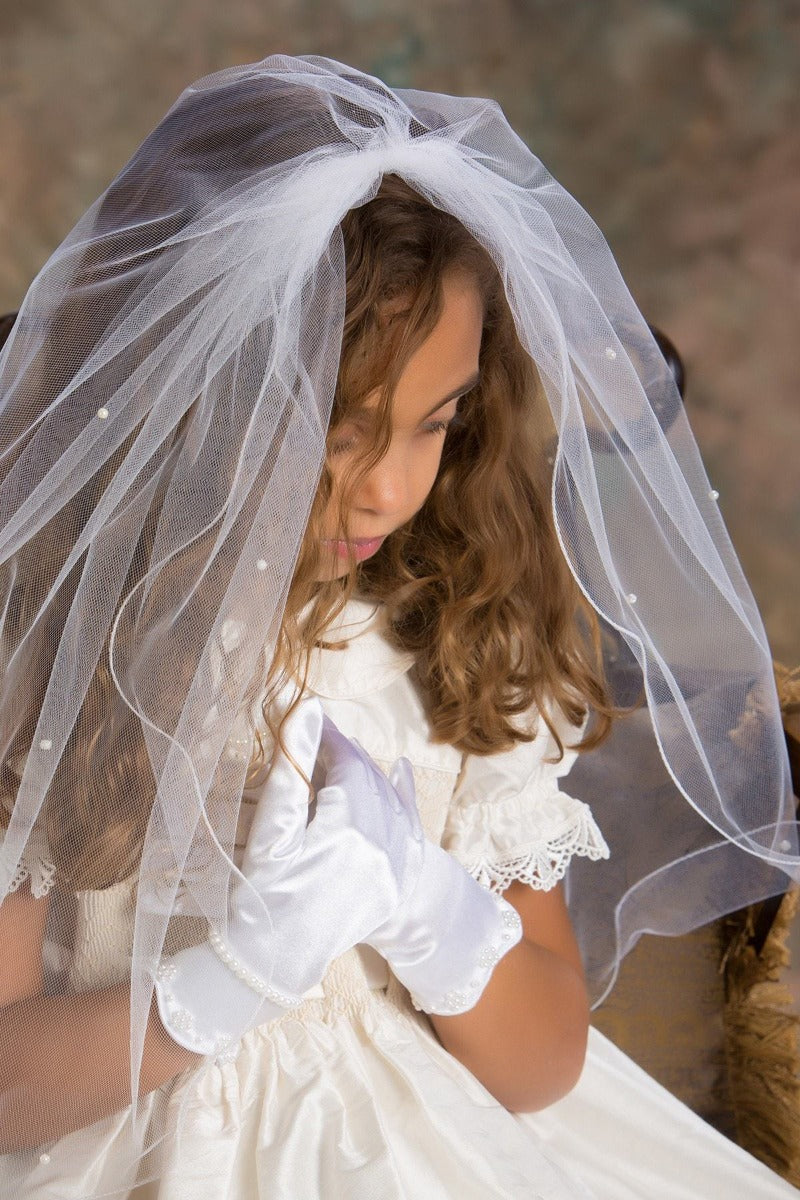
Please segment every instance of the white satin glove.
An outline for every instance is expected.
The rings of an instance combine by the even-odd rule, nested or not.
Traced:
[[[301,1003],[306,993],[320,983],[333,959],[360,942],[392,915],[416,881],[415,817],[378,768],[327,720],[317,699],[302,700],[283,727],[284,752],[277,748],[271,770],[257,802],[240,872],[231,887],[227,930],[211,930],[206,943],[181,951],[159,965],[155,987],[161,1021],[176,1042],[200,1054],[220,1054],[250,1029]],[[316,811],[309,823],[308,787],[296,767],[310,780],[322,740],[329,777],[317,792]]]
[[[417,812],[410,766],[404,759],[394,766],[391,783],[360,747],[345,737],[322,713],[318,700],[302,701],[282,730],[286,752],[278,751],[257,804],[240,873],[231,890],[229,923],[224,937],[212,929],[207,943],[180,952],[160,966],[155,984],[161,1022],[176,1042],[200,1054],[219,1054],[248,1030],[297,1005],[324,977],[332,960],[356,944],[368,943],[380,952],[410,991],[417,1006],[431,1012],[464,1012],[477,1002],[497,962],[522,936],[520,917],[506,901],[482,888],[452,856],[424,837]],[[318,754],[326,775],[308,824],[308,788],[292,762],[310,779]]]
[[[425,836],[418,816],[411,764],[400,758],[390,773],[391,790],[408,815],[411,832],[402,860],[396,857],[391,866],[398,883],[398,902],[393,912],[362,939],[385,958],[399,980],[407,987],[416,1008],[433,1014],[455,1014],[470,1010],[480,998],[498,961],[523,938],[522,922],[515,908],[500,896],[481,886],[451,854]],[[358,744],[344,737],[327,719],[321,749],[321,762],[327,767],[326,788],[336,788],[352,799],[362,790],[380,792],[385,776]]]

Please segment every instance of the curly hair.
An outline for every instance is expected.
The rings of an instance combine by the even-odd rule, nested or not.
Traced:
[[[353,591],[387,605],[389,635],[398,648],[414,652],[416,677],[435,739],[473,753],[488,755],[534,737],[536,724],[519,717],[538,712],[564,750],[550,713],[553,704],[577,727],[591,708],[595,718],[579,747],[592,748],[607,735],[614,713],[603,678],[597,618],[573,581],[556,538],[549,498],[550,470],[544,448],[553,429],[549,409],[533,362],[520,344],[500,275],[487,252],[455,217],[432,206],[399,177],[388,175],[372,201],[347,213],[343,221],[347,287],[345,324],[331,432],[371,394],[379,394],[375,440],[352,472],[341,500],[342,520],[346,521],[348,495],[388,446],[392,392],[407,362],[438,321],[442,307],[442,281],[449,273],[462,275],[477,283],[485,311],[478,384],[466,395],[446,439],[439,472],[425,504],[409,523],[388,537],[376,556],[351,569],[345,580],[315,586],[320,515],[331,494],[332,480],[324,473],[284,622],[284,643],[274,665],[300,674],[304,652],[323,639],[330,620]],[[301,623],[298,614],[310,600],[313,612]]]
[[[578,728],[591,708],[596,718],[578,745],[592,747],[608,732],[613,714],[601,673],[598,622],[573,582],[556,539],[549,503],[549,470],[542,445],[553,430],[535,367],[519,342],[500,276],[489,255],[458,220],[433,206],[399,178],[387,175],[373,200],[347,213],[342,222],[346,270],[345,321],[330,435],[369,396],[379,395],[374,439],[349,475],[338,502],[345,522],[351,490],[389,446],[392,393],[407,361],[435,326],[442,310],[442,281],[453,273],[476,282],[485,310],[478,385],[465,397],[445,441],[439,473],[424,506],[408,524],[389,536],[375,558],[351,567],[345,578],[319,583],[322,517],[334,491],[330,471],[324,470],[291,584],[274,658],[254,665],[254,680],[267,678],[261,705],[267,726],[277,738],[270,702],[288,676],[305,683],[312,648],[324,643],[331,621],[355,592],[386,605],[389,635],[398,648],[414,651],[416,678],[435,738],[476,754],[492,754],[535,736],[535,722],[521,718],[538,711],[564,749],[550,716],[553,704]],[[110,887],[136,870],[154,796],[154,779],[142,733],[116,694],[106,643],[48,795],[47,831],[52,857],[62,878],[77,889]],[[18,783],[17,761],[29,750],[52,661],[78,580],[73,570],[39,628],[38,667],[14,736],[0,764],[0,824],[6,823]],[[5,620],[25,626],[46,578],[78,534],[56,518],[30,549],[8,605]],[[131,562],[125,595],[146,570],[158,509],[157,502]],[[91,485],[98,496],[125,456],[125,443]],[[267,749],[258,735],[251,773],[263,767]],[[174,442],[185,436],[192,408],[172,434]]]

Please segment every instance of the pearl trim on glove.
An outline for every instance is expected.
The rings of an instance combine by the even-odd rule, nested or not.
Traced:
[[[453,1015],[468,1011],[474,1007],[484,990],[495,967],[511,948],[521,940],[523,933],[522,921],[516,909],[500,896],[495,896],[501,911],[503,930],[499,940],[482,949],[477,959],[477,966],[481,968],[480,972],[466,987],[448,992],[435,1004],[425,1006],[424,1011],[438,1015]],[[412,993],[411,998],[414,1008],[418,1011],[423,1011],[423,1007]]]
[[[161,986],[156,989],[163,1023],[173,1039],[186,1048],[203,1055],[214,1056],[223,1055],[239,1042],[228,1033],[218,1030],[212,1032],[198,1027],[195,1016],[176,1000],[169,987],[177,973],[176,965],[167,961],[162,961],[157,970],[156,979]]]
[[[231,971],[237,978],[258,994],[284,1008],[290,1008],[295,1007],[298,1001],[278,992],[269,985],[237,958],[229,946],[217,931],[212,929],[208,936],[208,943],[220,959]]]

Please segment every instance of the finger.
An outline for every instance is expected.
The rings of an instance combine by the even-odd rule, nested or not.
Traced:
[[[267,787],[284,792],[301,791],[308,800],[308,782],[312,776],[319,752],[323,726],[324,714],[319,699],[310,695],[303,698],[285,719],[280,730],[280,738],[273,755]]]
[[[328,786],[334,783],[340,783],[354,771],[364,775],[368,773],[365,753],[355,740],[347,737],[338,728],[326,714],[323,719],[323,726],[319,752],[319,761],[325,773],[325,782]]]
[[[318,795],[318,803],[325,808],[334,803],[339,794],[344,794],[352,811],[361,805],[373,806],[377,798],[386,803],[397,814],[404,813],[405,805],[390,785],[386,775],[357,741],[344,735],[331,723],[324,728],[320,757],[325,769],[325,782]]]
[[[424,838],[424,832],[419,815],[416,799],[415,785],[412,765],[406,757],[400,757],[393,765],[389,774],[389,783],[394,790],[410,820],[413,835],[419,842]]]
[[[317,795],[317,815],[314,820],[325,819],[324,813],[340,806],[343,798],[352,817],[361,806],[373,807],[377,797],[388,801],[391,807],[398,813],[403,811],[401,802],[390,787],[385,776],[356,740],[346,737],[326,716],[323,731],[319,760],[324,769],[324,783]]]
[[[242,863],[243,874],[250,875],[256,870],[262,880],[279,876],[293,860],[302,845],[308,816],[309,785],[319,748],[323,718],[321,704],[314,696],[301,701],[285,721],[281,734],[282,745],[276,745],[269,774],[260,792]]]

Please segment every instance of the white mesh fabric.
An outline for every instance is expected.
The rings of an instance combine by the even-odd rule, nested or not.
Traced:
[[[787,766],[765,634],[727,535],[666,365],[594,224],[519,140],[494,102],[399,91],[332,61],[277,57],[202,79],[186,91],[33,282],[0,361],[0,609],[3,621],[0,756],[30,746],[0,859],[0,897],[14,884],[28,839],[41,836],[47,792],[75,798],[103,784],[70,774],[68,747],[96,666],[108,660],[119,700],[94,729],[109,770],[117,770],[141,729],[156,792],[140,859],[116,863],[115,880],[135,878],[135,935],[130,951],[132,1047],[122,1089],[129,1103],[136,1087],[156,965],[163,950],[202,937],[208,920],[223,924],[245,762],[222,752],[259,669],[268,662],[321,468],[339,357],[344,303],[343,214],[373,197],[385,172],[400,175],[428,201],[458,217],[491,254],[502,275],[521,341],[536,363],[559,435],[552,494],[559,538],[574,575],[610,631],[611,673],[621,689],[644,680],[649,705],[576,767],[580,796],[591,804],[612,850],[608,864],[580,864],[570,878],[571,904],[598,995],[609,984],[619,959],[644,928],[676,932],[777,890],[798,870]],[[0,1159],[0,1179],[31,1190],[60,1157],[62,1174],[90,1152],[91,1136],[77,1133],[39,1159],[40,1148]],[[160,1128],[146,1100],[137,1117],[118,1118],[131,1179],[157,1176]],[[59,995],[72,936],[68,887],[50,913],[48,988]],[[96,1195],[125,1194],[126,1180],[97,1180]],[[22,1125],[37,1101],[23,1090],[14,1101]],[[109,1094],[114,1093],[122,1066],[108,1062]]]

